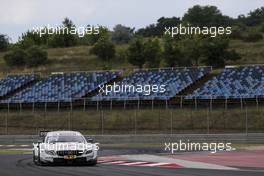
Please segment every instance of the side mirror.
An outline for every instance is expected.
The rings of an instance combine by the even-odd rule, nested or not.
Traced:
[[[42,139],[38,139],[37,141],[38,145],[39,143],[43,143],[45,141]]]
[[[91,138],[86,138],[86,141],[89,143],[93,143],[95,141]]]

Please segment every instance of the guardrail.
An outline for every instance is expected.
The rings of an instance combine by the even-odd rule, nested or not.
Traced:
[[[252,133],[244,134],[238,133],[240,134],[174,134],[170,135],[166,134],[132,135],[90,135],[89,137],[93,138],[97,142],[104,144],[130,144],[137,143],[148,144],[146,143],[155,144],[162,144],[166,142],[177,142],[180,140],[185,141],[189,140],[191,142],[226,142],[230,142],[234,144],[264,144],[264,133]],[[9,145],[30,144],[36,142],[39,137],[36,135],[0,135],[0,145]]]

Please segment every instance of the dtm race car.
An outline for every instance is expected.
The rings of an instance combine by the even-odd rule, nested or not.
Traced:
[[[80,164],[78,163],[93,165],[97,165],[97,153],[99,148],[97,143],[93,143],[93,140],[91,139],[86,140],[84,136],[80,132],[72,131],[54,131],[52,132],[47,132],[41,135],[42,138],[43,139],[34,144],[33,153],[33,162],[38,165],[57,164]]]

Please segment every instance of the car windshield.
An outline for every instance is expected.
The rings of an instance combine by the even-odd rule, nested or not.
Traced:
[[[75,142],[82,143],[86,141],[84,139],[83,136],[63,136],[57,135],[59,136],[48,136],[46,139],[46,143],[50,143],[65,142]]]

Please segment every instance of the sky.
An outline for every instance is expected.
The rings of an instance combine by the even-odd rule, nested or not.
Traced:
[[[21,34],[34,27],[51,25],[56,26],[60,25],[62,21],[65,17],[69,17],[77,26],[86,26],[87,24],[96,25],[103,25],[112,28],[117,24],[122,24],[127,26],[134,27],[137,29],[156,22],[157,19],[163,16],[168,17],[176,16],[181,18],[185,12],[191,7],[198,4],[201,5],[213,5],[218,7],[222,12],[224,14],[232,17],[236,17],[241,14],[247,14],[251,11],[264,5],[264,0],[0,0],[0,34],[6,34],[11,38],[11,42],[16,42]]]

